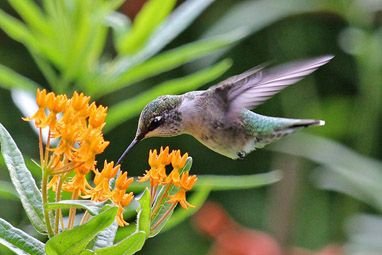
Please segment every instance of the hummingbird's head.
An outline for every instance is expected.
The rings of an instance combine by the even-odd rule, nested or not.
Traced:
[[[161,137],[176,136],[182,132],[182,118],[181,114],[178,110],[181,100],[181,96],[161,96],[151,102],[145,106],[140,115],[138,126],[134,140],[130,144],[118,160],[117,164],[121,163],[122,160],[131,149],[140,141],[146,138],[151,137]]]
[[[180,96],[161,96],[151,102],[145,106],[140,115],[138,126],[135,139],[140,140],[150,137],[165,137],[178,135],[181,131],[181,122],[182,118],[181,114],[178,110],[180,103]]]

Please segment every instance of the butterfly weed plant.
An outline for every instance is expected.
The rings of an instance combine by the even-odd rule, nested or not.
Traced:
[[[33,116],[24,118],[25,121],[32,121],[40,131],[38,148],[40,156],[39,164],[42,174],[41,191],[37,186],[29,171],[25,166],[20,152],[8,132],[1,125],[1,142],[3,155],[10,172],[11,178],[20,196],[21,201],[32,224],[38,232],[47,235],[48,241],[45,245],[31,236],[11,226],[8,222],[1,220],[0,234],[4,244],[13,251],[24,250],[20,254],[81,254],[86,251],[86,254],[132,254],[141,249],[146,239],[159,233],[169,218],[178,203],[185,209],[194,206],[186,200],[186,192],[191,190],[197,181],[197,176],[189,174],[192,159],[178,150],[170,151],[168,147],[150,151],[148,162],[150,167],[143,176],[136,179],[129,177],[127,171],[122,171],[119,165],[106,161],[100,167],[95,159],[97,155],[102,153],[109,144],[103,137],[107,108],[89,102],[90,98],[81,93],[75,92],[71,98],[38,89],[36,100],[39,108]],[[117,243],[113,244],[117,226],[122,227],[129,225],[124,216],[124,210],[132,204],[136,201],[136,217],[134,230]],[[142,183],[148,183],[148,187],[138,196],[127,190],[134,181]],[[107,237],[111,240],[107,242],[99,237],[106,228],[114,228],[114,234]],[[43,142],[42,129],[47,129],[49,134],[46,143]],[[63,193],[69,194],[71,199],[63,199]],[[167,173],[166,168],[171,166],[171,171]],[[53,197],[49,197],[49,191],[53,193]]]
[[[14,102],[21,110],[33,107],[17,97],[21,93],[27,92],[37,106],[37,111],[23,119],[37,128],[39,140],[35,147],[41,157],[32,165],[24,164],[31,161],[24,157],[6,128],[0,123],[0,145],[5,167],[9,172],[11,182],[1,181],[0,197],[7,198],[12,193],[12,199],[19,199],[30,222],[36,232],[42,234],[38,239],[30,228],[26,233],[0,217],[0,243],[17,254],[133,254],[142,249],[146,240],[176,225],[194,213],[203,203],[211,190],[245,189],[269,184],[280,180],[279,172],[245,176],[197,176],[190,174],[192,158],[178,150],[171,150],[167,147],[149,151],[149,169],[140,177],[130,177],[125,169],[111,161],[97,162],[97,157],[112,144],[104,139],[104,133],[137,114],[147,102],[160,95],[182,93],[199,87],[221,76],[231,65],[230,60],[226,59],[191,74],[162,82],[132,97],[114,102],[107,108],[90,101],[90,97],[98,99],[126,88],[139,82],[228,47],[245,36],[242,30],[200,40],[162,51],[165,47],[209,6],[214,0],[188,0],[175,8],[176,0],[148,0],[133,22],[125,15],[117,11],[124,1],[120,0],[60,0],[56,1],[44,0],[37,3],[31,0],[7,0],[17,14],[17,18],[0,9],[0,29],[27,49],[52,92],[42,89],[38,83],[0,63],[0,86],[11,91],[15,98]],[[37,165],[43,180],[35,179],[31,173]],[[112,50],[108,43],[111,34]],[[175,210],[178,203],[182,209]],[[36,100],[33,95],[37,89]]]

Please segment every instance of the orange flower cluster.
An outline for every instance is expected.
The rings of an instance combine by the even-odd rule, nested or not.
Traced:
[[[90,198],[94,201],[101,202],[111,199],[118,207],[117,221],[120,226],[128,224],[123,219],[123,213],[124,207],[128,205],[134,197],[132,193],[126,194],[126,190],[133,181],[133,178],[127,178],[126,172],[117,178],[114,190],[110,190],[110,180],[116,176],[120,169],[120,165],[114,166],[114,162],[109,163],[105,160],[103,169],[100,172],[96,167],[96,156],[104,151],[110,142],[104,141],[102,129],[105,125],[105,120],[107,112],[107,108],[102,106],[97,106],[93,103],[89,104],[90,98],[81,93],[74,92],[72,98],[69,98],[65,95],[56,95],[52,92],[48,93],[44,90],[37,90],[36,101],[39,107],[36,113],[30,118],[23,118],[27,121],[34,121],[35,125],[40,129],[40,156],[42,169],[48,173],[52,177],[47,187],[58,193],[62,190],[72,193],[72,199],[83,198]],[[42,128],[49,128],[48,140],[44,149],[42,138]],[[87,181],[87,174],[92,171],[95,175],[93,188]],[[71,178],[67,178],[67,174],[74,169],[74,176]]]
[[[159,185],[170,187],[173,185],[178,188],[178,192],[174,195],[170,195],[167,201],[174,204],[180,203],[181,206],[186,209],[189,207],[194,207],[186,201],[186,192],[192,189],[197,180],[197,176],[194,175],[190,176],[188,171],[181,173],[180,170],[185,166],[188,156],[187,152],[182,156],[180,150],[169,152],[169,146],[164,149],[161,147],[159,154],[158,154],[157,150],[150,150],[149,157],[148,161],[151,168],[147,170],[144,176],[139,178],[139,182],[150,181],[152,200],[154,200],[155,194],[157,190]],[[172,170],[168,176],[166,173],[166,166],[172,164]]]
[[[44,90],[38,89],[36,99],[38,110],[33,116],[24,120],[35,122],[36,127],[41,128],[49,128],[49,136],[44,153],[42,146],[42,136],[40,131],[40,149],[41,165],[45,168],[52,174],[58,174],[67,172],[76,169],[78,175],[83,175],[94,169],[96,163],[95,156],[103,152],[110,142],[104,141],[102,130],[105,124],[105,120],[107,112],[107,108],[102,106],[97,106],[93,103],[89,104],[90,97],[74,92],[72,98],[69,98],[65,95],[56,95],[52,92],[48,93]],[[52,143],[58,144],[54,147],[50,147]]]

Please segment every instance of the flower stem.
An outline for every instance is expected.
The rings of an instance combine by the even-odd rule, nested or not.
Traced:
[[[48,202],[48,194],[47,190],[48,178],[49,176],[47,172],[43,166],[42,169],[43,173],[42,178],[42,183],[41,188],[42,196],[42,200],[44,211],[44,217],[47,229],[48,235],[49,238],[53,236],[54,234],[51,224],[49,215],[49,211],[50,210],[46,209],[46,205]]]
[[[87,222],[91,216],[89,212],[87,211],[86,211],[83,216],[81,220],[80,225],[81,225]]]
[[[73,228],[74,224],[74,222],[76,214],[76,208],[70,208],[69,213],[68,225],[68,229],[69,229]],[[72,199],[74,200],[78,198],[78,190],[77,190],[72,193]]]

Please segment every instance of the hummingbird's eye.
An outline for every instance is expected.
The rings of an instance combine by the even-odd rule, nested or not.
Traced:
[[[163,120],[162,116],[158,116],[154,117],[150,124],[148,128],[149,131],[151,131],[155,129],[162,124]]]

